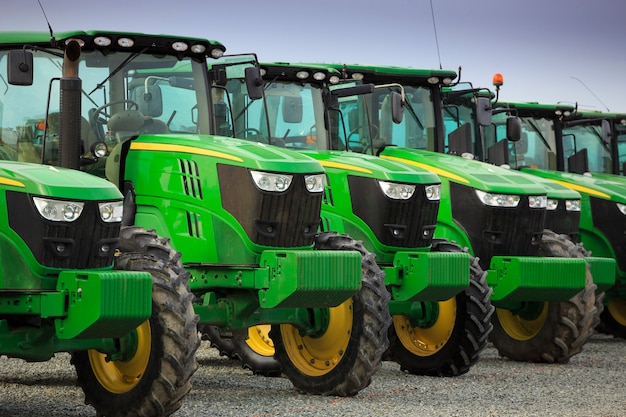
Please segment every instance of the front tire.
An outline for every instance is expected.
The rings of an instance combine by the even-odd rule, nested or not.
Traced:
[[[356,241],[345,235],[339,235],[332,233],[324,233],[317,237],[316,248],[322,250],[356,250],[362,254],[362,288],[354,295],[339,306],[327,309],[325,313],[329,324],[325,333],[314,337],[301,335],[297,328],[290,324],[273,325],[270,336],[274,343],[276,360],[282,365],[283,372],[292,382],[296,390],[306,393],[320,395],[353,396],[371,383],[372,376],[380,368],[382,356],[388,346],[387,331],[391,321],[388,310],[389,294],[384,285],[384,275],[375,262],[374,255],[368,252],[360,241]]]
[[[193,310],[193,297],[188,284],[189,275],[179,262],[180,255],[169,247],[167,240],[158,238],[153,232],[134,227],[122,229],[119,247],[121,254],[115,258],[115,269],[134,271],[148,271],[152,276],[152,316],[125,339],[121,346],[122,359],[108,361],[105,355],[94,350],[74,352],[71,357],[77,373],[78,382],[85,394],[85,403],[90,404],[95,408],[98,416],[137,416],[142,417],[169,416],[179,409],[185,396],[191,389],[190,379],[198,367],[195,354],[200,342],[197,329],[198,317]]]
[[[526,311],[532,312],[526,315],[516,314],[509,310],[497,308],[492,320],[494,328],[490,338],[500,355],[517,361],[555,363],[567,363],[572,356],[581,352],[583,346],[593,333],[593,327],[597,317],[597,309],[595,305],[595,286],[588,265],[586,275],[586,288],[567,301],[533,302],[527,304]],[[555,257],[582,258],[585,254],[581,247],[574,244],[564,235],[560,235],[545,229],[538,256]]]
[[[491,319],[494,309],[490,301],[491,290],[486,281],[486,274],[479,265],[476,258],[470,257],[470,282],[468,287],[451,299],[434,303],[437,307],[436,320],[427,327],[413,326],[409,317],[401,315],[393,315],[393,324],[389,330],[390,347],[389,352],[390,359],[400,364],[402,370],[412,374],[434,376],[457,376],[466,373],[478,361],[480,353],[486,348],[488,336],[492,329]],[[442,252],[459,252],[464,249],[453,243],[437,239],[433,244],[433,251]]]

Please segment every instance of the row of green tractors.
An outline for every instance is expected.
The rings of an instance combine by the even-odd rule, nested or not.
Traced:
[[[5,33],[0,36],[0,201],[0,326],[0,354],[32,362],[48,360],[58,352],[70,352],[85,399],[102,416],[168,416],[180,408],[198,366],[195,353],[203,338],[259,375],[287,377],[299,392],[322,395],[353,396],[370,384],[383,359],[397,362],[402,370],[415,375],[455,376],[469,372],[490,339],[504,357],[524,361],[564,363],[579,352],[597,325],[613,332],[626,325],[620,315],[622,270],[620,232],[588,222],[609,222],[602,191],[564,174],[553,182],[541,167],[515,167],[508,158],[528,130],[523,114],[511,103],[504,106],[482,90],[450,88],[456,72],[312,64],[259,63],[255,54],[225,55],[224,45],[206,39],[132,33],[75,31],[51,36],[44,33]],[[488,159],[476,150],[486,147],[491,134],[502,136]],[[575,153],[582,149],[582,133],[572,132]],[[459,127],[446,135],[449,119]],[[614,206],[623,213],[626,199]],[[573,120],[565,129],[583,124]]]

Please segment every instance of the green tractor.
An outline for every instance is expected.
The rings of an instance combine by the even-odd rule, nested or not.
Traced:
[[[197,368],[195,353],[199,343],[197,321],[188,284],[189,275],[169,258],[170,254],[155,246],[148,254],[123,249],[126,233],[121,223],[125,212],[122,193],[108,181],[77,170],[80,164],[77,124],[71,122],[72,112],[81,105],[80,80],[75,74],[81,54],[79,42],[67,41],[63,50],[55,48],[53,55],[55,65],[54,81],[55,97],[48,102],[59,109],[63,121],[57,139],[58,166],[44,165],[41,160],[26,163],[34,147],[32,134],[37,123],[30,123],[34,112],[45,112],[48,86],[52,79],[34,81],[31,42],[37,38],[33,34],[0,34],[0,78],[4,83],[0,104],[0,279],[0,354],[33,362],[48,361],[58,352],[69,352],[87,403],[94,407],[99,416],[167,416],[179,409],[185,396],[191,389],[190,379]],[[35,110],[36,96],[44,97]]]
[[[495,153],[500,161],[506,158],[511,167],[536,176],[548,179],[578,191],[582,197],[578,240],[595,256],[616,261],[616,273],[597,271],[592,263],[594,279],[604,292],[603,307],[600,318],[599,329],[617,336],[626,337],[626,274],[624,229],[626,230],[626,183],[622,176],[616,175],[619,169],[616,152],[618,148],[616,140],[611,144],[609,118],[585,117],[584,113],[578,115],[573,106],[557,104],[497,102],[493,108],[497,113],[493,115],[494,128],[486,131],[484,139],[487,144],[504,144],[501,152]],[[505,114],[514,112],[521,120],[521,135],[518,141],[506,141]]]
[[[326,170],[327,182],[322,210],[322,230],[339,230],[363,241],[367,249],[374,253],[386,276],[385,282],[391,297],[388,308],[394,322],[389,331],[390,345],[387,358],[400,364],[401,369],[413,374],[443,376],[454,376],[466,373],[478,360],[492,327],[490,321],[493,310],[489,300],[491,292],[477,259],[467,253],[466,249],[445,239],[433,239],[439,205],[440,181],[436,175],[423,169],[340,148],[333,141],[334,137],[327,122],[341,94],[367,94],[373,86],[363,86],[331,92],[328,87],[335,74],[322,67],[263,63],[261,68],[265,81],[265,92],[270,122],[270,132],[261,132],[271,143],[301,152],[318,160]],[[392,95],[391,99],[399,100],[399,96]]]
[[[432,238],[439,204],[440,180],[436,175],[424,170],[363,154],[338,150],[329,141],[331,136],[326,130],[324,100],[333,100],[326,86],[327,78],[314,78],[315,68],[303,68],[277,64],[263,64],[261,70],[264,75],[270,131],[264,123],[265,113],[251,105],[251,111],[258,114],[250,119],[259,122],[254,140],[300,152],[318,160],[327,172],[320,230],[340,231],[356,238],[375,255],[385,274],[385,283],[390,295],[389,310],[394,323],[389,332],[391,344],[385,357],[399,363],[402,370],[415,374],[453,376],[466,373],[477,360],[486,343],[491,328],[490,319],[493,309],[489,301],[490,290],[486,283],[485,276],[476,259],[468,255],[466,250],[451,242]],[[265,326],[256,326],[226,334],[209,328],[206,336],[223,355],[239,360],[256,374],[272,376],[281,372],[281,365],[273,359],[276,342]],[[326,71],[316,74],[326,76]],[[306,71],[308,78],[301,78]]]
[[[388,307],[394,323],[389,332],[390,344],[386,357],[399,363],[402,370],[413,374],[447,376],[461,375],[469,371],[486,345],[491,326],[490,319],[493,309],[489,301],[490,290],[477,260],[459,246],[444,239],[433,239],[439,203],[440,181],[436,175],[425,170],[368,155],[338,149],[330,140],[325,102],[339,99],[326,88],[331,73],[322,68],[263,63],[261,68],[264,78],[270,131],[264,125],[265,114],[257,110],[257,140],[303,153],[318,160],[326,170],[326,181],[322,211],[321,230],[336,230],[357,238],[375,255],[385,274],[385,283],[391,297]],[[223,354],[243,361],[243,366],[256,373],[270,376],[281,369],[272,357],[275,344],[272,337],[258,325],[247,330],[226,335],[217,333],[209,335],[211,342]],[[351,92],[359,93],[364,88],[358,87]]]
[[[73,39],[83,50],[76,66],[83,85],[77,92],[84,98],[73,119],[82,143],[71,150],[80,158],[80,169],[106,178],[118,186],[124,197],[124,238],[119,245],[120,250],[145,254],[168,253],[167,261],[189,275],[189,285],[200,332],[209,327],[229,332],[258,325],[272,326],[275,340],[282,341],[275,354],[284,372],[297,390],[311,394],[353,396],[370,384],[388,344],[386,333],[390,323],[383,275],[373,256],[347,235],[330,232],[318,233],[324,188],[324,169],[318,162],[302,154],[249,141],[257,134],[246,127],[250,107],[264,106],[262,83],[255,55],[224,56],[225,47],[218,42],[196,38],[116,32],[74,32],[57,35],[52,44],[42,33],[12,43],[7,47],[25,54],[36,85],[49,85],[21,95],[30,108],[23,120],[44,118],[43,138],[27,141],[35,156],[46,161],[59,157],[55,126],[64,122],[49,105],[46,97],[58,94],[52,82],[61,67],[58,56]]]
[[[341,82],[330,90],[338,90],[352,85],[375,84],[377,88],[370,94],[341,97],[334,113],[330,112],[329,121],[337,146],[426,169],[438,174],[442,181],[442,195],[435,236],[455,242],[478,258],[481,266],[487,273],[487,282],[493,290],[491,300],[496,309],[492,319],[494,330],[489,337],[501,354],[514,360],[540,362],[566,362],[580,351],[593,332],[592,324],[597,317],[595,302],[596,285],[593,281],[583,249],[568,238],[545,228],[548,198],[559,197],[576,206],[581,196],[561,188],[558,192],[541,184],[534,177],[511,170],[460,157],[465,143],[462,135],[444,136],[442,91],[457,75],[451,71],[332,64],[326,67],[339,71]],[[401,94],[405,117],[399,124],[393,117],[394,100],[388,99],[393,90]],[[611,273],[614,264],[609,260],[599,259],[596,270]]]

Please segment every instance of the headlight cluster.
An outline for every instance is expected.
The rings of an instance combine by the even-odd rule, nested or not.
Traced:
[[[565,203],[565,207],[567,211],[574,211],[578,212],[581,211],[581,200],[566,200]]]
[[[626,204],[619,203],[615,203],[622,214],[626,215]]]
[[[123,201],[117,201],[113,202],[107,202],[98,204],[100,216],[103,221],[109,223],[118,222],[122,222],[123,212]]]
[[[254,182],[259,189],[270,192],[284,192],[288,190],[293,180],[293,175],[277,173],[273,173],[258,171],[249,171],[252,177]],[[312,193],[321,192],[324,190],[326,174],[313,174],[304,176],[306,190]]]
[[[547,196],[543,195],[538,195],[540,196],[530,196],[528,197],[529,201],[529,207],[532,208],[546,208],[547,206]]]
[[[415,191],[415,185],[411,184],[398,183],[382,181],[378,181],[380,187],[384,194],[388,197],[392,199],[399,200],[406,200],[410,199],[413,195]]]
[[[264,191],[273,192],[282,192],[286,191],[289,187],[292,181],[293,176],[291,175],[272,173],[256,171],[250,171],[252,177],[255,183],[258,188]]]
[[[482,203],[489,206],[498,207],[517,207],[520,200],[520,196],[516,195],[499,194],[495,194],[489,193],[479,190],[475,190],[476,194]]]
[[[548,199],[547,202],[547,207],[546,205],[547,210],[553,211],[557,209],[558,208],[559,200],[555,199]]]
[[[433,184],[435,185],[430,185],[425,187],[425,194],[427,199],[433,201],[440,200],[441,190],[441,185],[439,184]]]
[[[309,175],[305,176],[305,183],[306,187],[309,192],[321,192],[324,190],[325,182],[326,177],[325,174],[316,174],[314,175]]]
[[[33,197],[34,203],[41,216],[50,221],[69,222],[73,222],[79,218],[84,206],[84,202],[65,201],[49,199],[38,197]]]
[[[57,200],[40,197],[33,197],[34,204],[41,216],[47,220],[59,222],[75,222],[80,216],[84,207],[85,202]],[[106,223],[121,222],[123,214],[123,201],[113,201],[109,202],[98,203],[100,218]]]

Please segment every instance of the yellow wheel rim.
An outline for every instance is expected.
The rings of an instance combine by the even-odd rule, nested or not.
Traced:
[[[271,329],[271,325],[257,325],[249,328],[248,331],[248,338],[245,343],[250,347],[250,349],[261,356],[272,357],[275,351],[273,342],[269,336],[269,333]]]
[[[455,297],[445,301],[439,302],[439,313],[436,322],[431,326],[427,328],[413,327],[408,316],[398,315],[393,315],[393,323],[395,332],[402,345],[410,352],[414,355],[424,357],[430,356],[440,351],[446,345],[452,334],[455,324],[457,307]]]
[[[610,314],[615,320],[618,323],[622,326],[626,326],[626,301],[618,299],[611,299],[608,304],[607,308]]]
[[[501,326],[507,335],[516,340],[521,341],[526,341],[531,339],[537,335],[545,325],[548,313],[548,304],[546,301],[543,305],[541,312],[535,319],[527,320],[519,316],[514,314],[509,310],[496,308],[497,317]]]
[[[125,393],[131,390],[136,386],[143,376],[148,365],[151,349],[151,332],[149,322],[146,321],[136,329],[137,339],[137,350],[131,359],[125,361],[119,360],[106,362],[106,355],[94,350],[89,350],[88,354],[93,372],[102,387],[111,392],[117,394]]]
[[[344,355],[349,344],[353,320],[352,301],[351,299],[338,306],[329,309],[329,320],[328,327],[325,333],[318,337],[301,336],[297,328],[286,323],[280,326],[282,339],[287,353],[294,366],[302,373],[309,376],[321,376],[327,374],[336,367]]]

